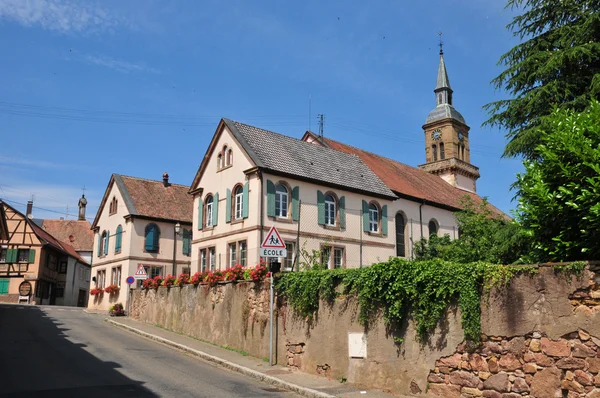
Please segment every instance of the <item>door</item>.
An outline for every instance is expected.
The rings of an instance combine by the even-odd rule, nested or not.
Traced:
[[[395,215],[396,244],[396,257],[406,257],[405,244],[405,220],[403,215],[399,213]]]
[[[85,300],[87,296],[87,292],[85,290],[81,289],[79,289],[77,305],[79,307],[85,307]]]
[[[49,284],[48,287],[50,291],[49,294],[49,305],[55,305],[56,303],[56,297],[55,284]]]

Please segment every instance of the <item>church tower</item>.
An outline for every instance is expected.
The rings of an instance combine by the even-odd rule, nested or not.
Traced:
[[[425,134],[425,145],[426,163],[419,166],[423,170],[439,176],[453,186],[471,192],[476,192],[476,181],[480,176],[478,168],[470,163],[469,128],[462,115],[453,107],[453,91],[450,85],[443,54],[442,43],[440,43],[440,61],[438,69],[437,82],[434,90],[437,106],[428,115],[425,123],[422,127]]]

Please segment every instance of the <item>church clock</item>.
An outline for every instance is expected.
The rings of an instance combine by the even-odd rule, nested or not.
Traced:
[[[435,129],[437,130],[432,131],[431,135],[432,139],[437,140],[439,140],[441,137],[441,130],[439,129]]]

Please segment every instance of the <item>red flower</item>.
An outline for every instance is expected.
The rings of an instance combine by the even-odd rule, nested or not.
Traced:
[[[101,295],[103,293],[103,289],[99,288],[92,288],[90,291],[90,295],[94,296]]]
[[[185,274],[180,274],[175,282],[176,287],[177,286],[182,286],[191,283],[189,274],[187,274],[183,273]]]
[[[224,271],[224,279],[228,281],[244,280],[244,268],[240,265],[238,264],[233,267],[229,268]]]
[[[173,286],[176,281],[176,277],[172,275],[169,274],[163,279],[159,285],[162,286],[166,286],[168,287]]]
[[[117,293],[120,289],[118,285],[116,284],[112,284],[108,286],[104,289],[104,293],[105,292],[109,294]]]

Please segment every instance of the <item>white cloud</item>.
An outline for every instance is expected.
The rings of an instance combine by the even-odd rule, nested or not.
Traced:
[[[143,64],[130,63],[130,62],[114,59],[110,57],[106,56],[87,55],[83,57],[86,62],[97,65],[109,68],[123,73],[138,72],[156,73],[160,73],[160,71],[156,69]]]
[[[0,19],[12,21],[28,27],[38,26],[44,29],[66,33],[112,30],[119,25],[127,24],[125,20],[101,7],[94,2],[87,1],[77,2],[65,0],[1,0],[0,5]]]

